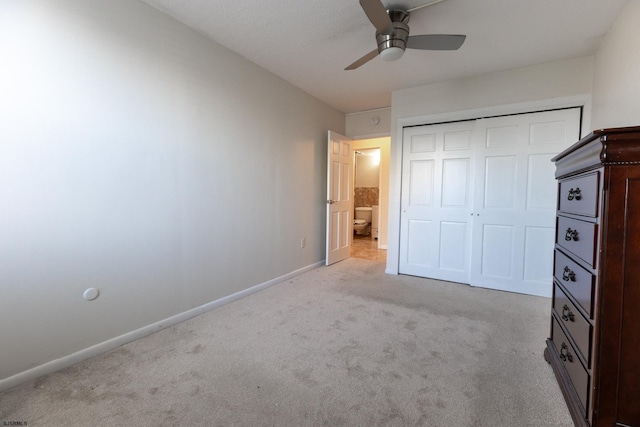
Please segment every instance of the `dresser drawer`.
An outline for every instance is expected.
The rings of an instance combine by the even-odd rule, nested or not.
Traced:
[[[570,378],[574,389],[582,405],[583,415],[586,415],[587,406],[590,382],[590,378],[587,372],[576,355],[573,347],[554,317],[552,317],[552,340],[560,356],[562,363]]]
[[[591,353],[592,333],[592,326],[576,308],[566,295],[560,286],[555,285],[553,307],[557,314],[558,318],[570,335],[587,366],[590,366],[591,362],[590,357]]]
[[[582,221],[560,216],[557,217],[556,243],[557,243],[588,263],[591,267],[595,267],[595,259],[596,237],[597,225],[590,222]]]
[[[559,185],[559,205],[558,209],[563,212],[594,217],[598,216],[598,189],[599,177],[598,172],[595,172],[561,181]]]
[[[556,249],[554,263],[554,276],[558,282],[562,284],[571,297],[582,307],[590,318],[593,318],[593,306],[595,287],[595,276],[590,272],[584,269],[561,251]]]

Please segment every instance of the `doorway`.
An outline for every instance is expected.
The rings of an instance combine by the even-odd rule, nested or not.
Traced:
[[[379,214],[380,166],[380,148],[370,148],[372,149],[354,150],[354,193],[353,197],[355,209],[354,218],[354,239],[368,237],[377,241],[379,232],[378,218]]]
[[[353,140],[354,178],[354,219],[355,217],[355,208],[359,206],[368,207],[378,206],[372,213],[371,228],[367,234],[361,235],[354,233],[352,241],[351,256],[357,258],[361,258],[384,262],[386,261],[389,187],[390,137],[382,137],[378,138]]]
[[[355,218],[355,207],[373,205],[373,199],[377,198],[378,213],[377,224],[377,239],[373,239],[376,249],[387,250],[388,233],[387,229],[389,198],[389,176],[390,154],[390,137],[380,137],[368,139],[357,139],[352,141],[353,153],[354,176],[353,181],[354,195],[353,200],[354,216]],[[365,161],[360,163],[360,172],[368,168],[377,170],[377,184],[372,179],[371,174],[365,174],[364,179],[357,179],[356,175],[361,175],[358,171],[358,166],[356,162],[358,157]],[[356,152],[362,152],[359,156]]]
[[[356,258],[362,258],[386,263],[386,251],[378,248],[379,226],[380,160],[380,148],[369,148],[367,149],[354,150],[354,193],[353,197],[355,209],[354,216],[353,236],[350,256]]]
[[[364,257],[378,261],[386,261],[386,256],[388,233],[387,229],[389,198],[390,136],[355,140],[329,130],[328,134],[327,163],[327,197],[326,266],[352,256]],[[377,239],[372,239],[370,234],[365,236],[368,241],[365,249],[362,244],[352,252],[354,238],[353,231],[355,212],[354,194],[355,176],[353,172],[355,165],[355,151],[372,150],[373,148],[379,152],[378,191]],[[358,244],[365,242],[359,240]]]
[[[387,251],[379,248],[376,240],[371,238],[368,236],[362,236],[354,235],[351,247],[350,257],[355,258],[364,259],[386,263],[387,255]]]

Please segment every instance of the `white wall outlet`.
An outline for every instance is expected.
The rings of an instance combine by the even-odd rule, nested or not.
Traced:
[[[306,238],[301,238],[300,241],[300,248],[305,248],[306,244]]]

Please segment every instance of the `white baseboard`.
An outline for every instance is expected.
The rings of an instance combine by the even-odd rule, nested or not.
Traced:
[[[0,392],[4,391],[21,384],[47,374],[55,372],[102,353],[119,347],[123,345],[182,322],[219,307],[263,290],[274,285],[316,268],[325,264],[323,260],[284,275],[216,300],[170,317],[92,346],[66,356],[48,362],[4,379],[0,380]]]

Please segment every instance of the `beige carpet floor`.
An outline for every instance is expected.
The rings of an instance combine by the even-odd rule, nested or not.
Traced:
[[[61,371],[0,393],[0,423],[18,421],[33,426],[342,426],[572,426],[572,422],[551,369],[542,356],[549,329],[550,300],[407,276],[385,275],[383,263],[352,258],[330,267],[321,267],[270,288]]]

